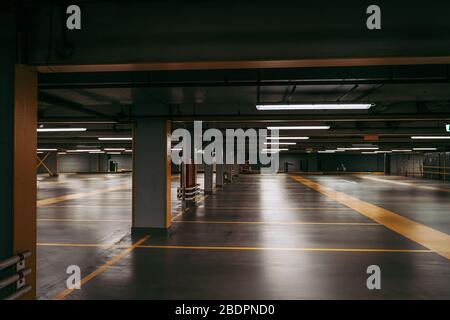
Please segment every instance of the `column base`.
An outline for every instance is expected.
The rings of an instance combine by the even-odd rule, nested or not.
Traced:
[[[155,237],[169,237],[171,233],[171,231],[170,227],[168,228],[155,228],[137,227],[133,227],[132,226],[131,231],[132,236],[142,236],[149,235]]]

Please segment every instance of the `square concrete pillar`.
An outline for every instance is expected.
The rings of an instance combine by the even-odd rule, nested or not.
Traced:
[[[213,165],[204,164],[204,190],[205,194],[212,194],[213,192]]]
[[[225,166],[226,174],[227,172],[228,182],[232,182],[233,180],[233,164],[226,164]]]
[[[0,18],[0,40],[2,44],[0,48],[0,148],[0,166],[2,170],[0,177],[0,261],[27,251],[31,251],[31,256],[26,259],[25,266],[31,268],[31,273],[25,277],[26,285],[32,288],[19,299],[35,299],[36,293],[36,192],[37,106],[37,75],[35,71],[22,65],[16,65],[14,47],[15,33],[9,34],[10,28],[14,29],[14,20],[1,13]],[[0,291],[0,300],[12,294],[12,287],[10,286]],[[13,274],[13,268],[8,268],[0,272],[0,277],[3,279]]]
[[[224,164],[216,164],[216,186],[218,187],[222,187],[224,183],[223,175],[224,173]]]
[[[132,233],[139,235],[167,235],[171,225],[171,122],[164,119],[145,119],[137,122],[134,131],[134,156],[133,185],[133,210]]]
[[[234,177],[238,177],[239,175],[239,163],[238,165],[237,163],[233,165],[234,173]]]

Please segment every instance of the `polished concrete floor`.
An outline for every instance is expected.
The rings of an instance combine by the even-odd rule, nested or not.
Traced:
[[[450,299],[450,266],[445,247],[450,229],[450,186],[434,181],[377,175],[318,175],[302,176],[310,182],[335,191],[338,197],[333,198],[294,179],[296,175],[241,175],[232,183],[201,199],[198,207],[183,213],[175,196],[177,178],[172,179],[172,235],[168,238],[132,239],[129,232],[131,223],[131,177],[127,174],[111,175],[65,175],[58,178],[38,177],[38,292],[39,298],[90,299],[414,299]],[[409,238],[364,215],[364,205],[350,207],[343,204],[344,194],[373,205],[416,222],[415,226],[428,226],[427,230],[445,245],[443,250],[431,250],[422,239]],[[70,265],[79,265],[85,278],[81,290],[65,290],[67,274],[65,269]],[[368,290],[366,268],[371,265],[378,265],[381,269],[381,290]],[[400,230],[407,233],[415,230]]]

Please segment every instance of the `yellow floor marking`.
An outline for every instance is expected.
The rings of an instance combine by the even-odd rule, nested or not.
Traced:
[[[375,221],[413,241],[431,250],[450,260],[450,235],[436,230],[421,224],[390,211],[335,190],[331,188],[323,186],[301,176],[290,176],[295,180],[321,193]]]
[[[192,208],[187,208],[183,211],[184,210],[180,210],[180,212],[174,216],[171,220],[172,222],[184,213],[190,210]]]
[[[116,263],[122,259],[137,247],[149,239],[149,236],[146,236],[141,239],[115,256],[104,264],[88,275],[84,277],[81,281],[81,285],[83,285],[95,277],[103,272]],[[74,289],[65,289],[59,294],[52,298],[52,300],[62,300],[68,295],[73,292]]]
[[[279,211],[284,210],[308,210],[312,211],[331,210],[344,210],[349,211],[349,208],[343,207],[289,207],[285,208],[281,207],[268,207],[264,206],[254,207],[221,207],[213,206],[215,207],[208,206],[206,207],[201,207],[204,208],[209,209],[230,210],[241,210],[239,209],[246,210],[275,210]]]
[[[227,197],[226,196],[222,197],[215,197],[210,201],[238,201],[255,203],[259,202],[263,198],[264,198],[264,201],[272,201],[278,203],[283,203],[283,204],[292,199],[292,200],[299,199],[304,199],[306,200],[301,202],[312,202],[316,203],[321,202],[331,202],[329,201],[324,201],[320,199],[314,200],[316,199],[306,199],[303,197],[296,197],[298,196],[293,197],[287,196],[288,197],[271,198],[267,197],[258,197],[250,198],[243,195],[243,196],[239,198]],[[223,196],[223,194],[220,195]]]
[[[183,212],[182,210],[171,219],[172,222],[184,213],[188,212],[191,208],[186,208]],[[210,195],[205,195],[201,197],[196,200],[199,202],[205,200]]]
[[[55,219],[51,218],[49,219],[37,219],[38,222],[131,222],[131,220],[117,219],[95,220],[97,219],[90,220],[92,219]]]
[[[358,222],[313,222],[291,221],[284,222],[282,221],[211,221],[199,220],[195,221],[181,220],[171,221],[176,223],[211,224],[251,224],[284,225],[350,225],[373,226],[380,226],[380,224],[371,222],[366,223]]]
[[[426,186],[413,183],[410,183],[392,180],[387,179],[383,179],[371,177],[362,177],[362,178],[379,182],[395,184],[424,189],[435,191],[437,191],[450,192],[450,189],[438,187],[436,186]]]
[[[228,246],[194,246],[172,245],[136,245],[137,243],[133,246],[129,245],[103,244],[80,244],[38,243],[37,246],[64,247],[113,247],[115,246],[119,248],[129,249],[133,248],[152,249],[177,249],[200,250],[225,250],[248,251],[289,251],[322,252],[363,252],[408,253],[435,253],[431,250],[413,249],[394,249],[372,248],[308,248],[284,247],[250,247]]]
[[[126,206],[120,205],[122,206],[116,205],[47,205],[44,207],[49,208],[130,208],[131,210],[131,205]]]
[[[37,246],[48,247],[112,247],[110,248],[117,246],[117,245],[113,243],[99,244],[83,244],[65,243],[37,243]],[[131,246],[124,246],[125,248]],[[120,244],[119,247],[121,247]]]
[[[105,195],[101,197],[95,197],[87,196],[86,198],[90,200],[123,200],[129,200],[131,203],[132,197],[112,197],[109,195]],[[96,196],[95,194],[94,196]]]
[[[99,189],[91,191],[72,194],[40,200],[37,201],[37,207],[40,207],[60,202],[71,200],[78,199],[90,196],[91,195],[104,193],[119,190],[125,189],[130,187],[129,184],[121,184],[116,186],[103,189]]]
[[[172,245],[174,246],[166,245],[141,245],[137,248],[154,249],[177,249],[200,250],[228,250],[251,251],[301,251],[324,252],[386,252],[419,253],[429,253],[434,251],[426,250],[414,250],[392,249],[349,248],[289,248],[267,247],[246,247],[212,246],[184,246]]]

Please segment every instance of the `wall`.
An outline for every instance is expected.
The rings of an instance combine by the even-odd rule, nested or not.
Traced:
[[[132,164],[132,156],[130,155],[110,155],[110,160],[114,161],[118,163],[118,170],[132,170],[133,165]]]
[[[450,152],[436,152],[424,154],[423,161],[423,177],[431,179],[443,180],[447,181],[450,180]]]
[[[384,170],[384,154],[370,154],[366,155],[358,154],[338,154],[319,154],[319,171],[329,172],[330,171],[341,171],[341,165],[344,165],[347,172],[375,172]]]
[[[108,159],[118,162],[118,169],[121,170],[132,169],[132,155],[116,155],[94,154],[68,154],[64,155],[59,155],[59,173],[72,173],[95,172],[108,172],[109,167],[109,163]]]
[[[390,154],[390,164],[391,170],[390,174],[394,175],[415,176],[421,176],[423,169],[423,155],[418,153],[416,154],[398,154],[392,153],[394,154]]]
[[[298,171],[307,172],[332,172],[337,171],[337,168],[344,164],[347,172],[367,172],[384,171],[384,155],[381,154],[377,155],[343,154],[322,154],[312,153],[310,154],[280,154],[280,171],[284,172],[284,166],[286,162],[290,163],[289,168],[289,172],[294,172]]]

